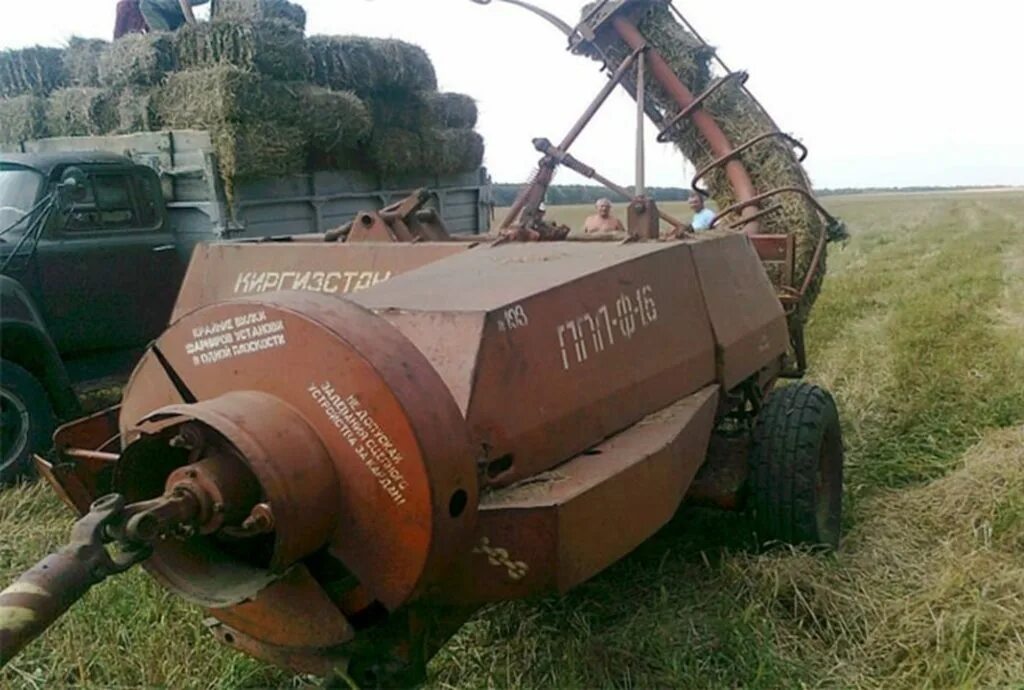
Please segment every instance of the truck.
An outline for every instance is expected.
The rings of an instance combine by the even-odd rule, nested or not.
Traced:
[[[362,210],[379,210],[419,188],[429,188],[430,203],[455,234],[477,233],[488,230],[493,210],[489,177],[485,168],[444,179],[412,176],[387,181],[361,172],[320,172],[242,182],[228,195],[221,181],[208,131],[177,130],[113,136],[57,138],[23,142],[15,152],[0,153],[0,464],[0,484],[9,483],[30,470],[32,453],[47,451],[55,425],[83,412],[77,391],[108,382],[123,381],[149,343],[165,328],[195,246],[223,241],[264,242],[278,237],[322,234],[345,223]],[[77,192],[73,198],[59,193],[67,179],[73,178]]]

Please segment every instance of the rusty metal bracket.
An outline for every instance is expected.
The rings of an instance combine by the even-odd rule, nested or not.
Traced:
[[[548,139],[535,139],[533,143],[537,150],[554,159],[560,164],[589,179],[595,180],[608,189],[628,199],[634,196],[624,187],[615,183],[575,157],[557,148]],[[685,227],[685,223],[659,208],[658,215],[665,221],[677,229]]]
[[[795,148],[801,150],[797,161],[801,163],[806,160],[808,153],[806,146],[792,135],[776,130],[759,135],[753,138],[700,169],[695,175],[691,183],[691,187],[695,192],[704,196],[710,196],[710,192],[698,186],[699,182],[713,170],[735,159],[743,153],[762,141],[774,138],[781,138],[787,141]]]
[[[658,143],[667,143],[671,141],[671,135],[683,121],[687,120],[695,112],[702,107],[709,98],[726,84],[736,80],[742,85],[748,80],[749,74],[743,71],[730,73],[716,80],[703,92],[696,97],[691,104],[682,110],[663,126],[657,137]]]

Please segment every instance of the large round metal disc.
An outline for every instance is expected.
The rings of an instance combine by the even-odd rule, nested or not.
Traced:
[[[121,420],[122,436],[126,444],[139,435],[133,428],[151,412],[172,403],[208,401],[235,391],[257,391],[274,396],[293,408],[319,436],[335,466],[340,495],[339,520],[328,548],[384,606],[394,610],[440,577],[455,555],[467,547],[474,527],[477,500],[475,463],[463,420],[445,385],[420,352],[386,321],[343,299],[303,293],[280,293],[259,299],[226,302],[199,309],[181,318],[156,342],[137,369],[125,392]]]

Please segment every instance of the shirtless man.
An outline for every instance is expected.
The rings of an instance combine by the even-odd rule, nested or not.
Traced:
[[[619,219],[612,215],[612,205],[610,200],[606,198],[601,198],[595,204],[597,212],[586,219],[584,226],[584,232],[588,234],[597,233],[602,233],[625,232],[625,228]]]

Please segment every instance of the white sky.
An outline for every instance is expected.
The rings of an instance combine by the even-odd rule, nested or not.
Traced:
[[[1024,3],[1019,0],[976,0],[970,4],[925,0],[676,0],[677,5],[733,69],[745,69],[752,75],[748,84],[784,129],[800,137],[812,150],[807,164],[817,186],[825,187],[987,184],[1024,185]],[[480,130],[487,140],[487,163],[496,181],[521,182],[538,159],[529,142],[536,135],[559,140],[604,82],[596,64],[567,53],[562,35],[533,15],[499,2],[484,7],[465,0],[299,0],[308,9],[310,33],[357,34],[398,37],[424,46],[434,61],[442,88],[467,93],[477,98],[481,111]],[[72,34],[110,38],[116,0],[6,0],[0,25],[0,48],[39,44],[59,45]],[[633,183],[635,105],[623,92],[616,93],[573,150],[576,156],[623,185]],[[685,186],[682,158],[669,147],[656,144],[649,124],[648,184]],[[533,0],[574,24],[584,0]],[[581,179],[566,172],[558,180],[567,184]]]

